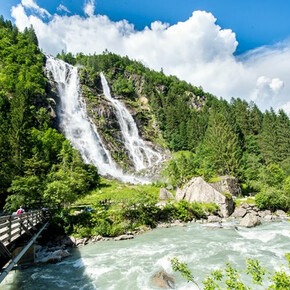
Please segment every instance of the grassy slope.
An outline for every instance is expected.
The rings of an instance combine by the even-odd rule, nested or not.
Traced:
[[[77,200],[74,205],[77,206],[89,206],[93,207],[97,206],[99,202],[106,199],[110,200],[114,203],[134,203],[139,201],[143,196],[152,198],[153,200],[157,202],[159,195],[160,188],[152,184],[144,185],[135,185],[123,183],[121,181],[113,180],[108,180],[101,177],[100,187],[88,194],[84,197]]]

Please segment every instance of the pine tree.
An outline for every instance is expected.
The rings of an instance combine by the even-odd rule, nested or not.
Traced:
[[[235,174],[238,170],[241,157],[241,149],[239,145],[239,140],[238,136],[231,125],[227,120],[223,114],[213,111],[210,117],[209,124],[207,129],[205,138],[204,145],[207,149],[208,155],[209,153],[208,159],[213,165],[217,172],[223,174]]]
[[[281,109],[278,113],[277,120],[277,132],[276,153],[276,157],[279,162],[283,161],[284,160],[290,156],[290,122],[289,118],[286,113],[282,110]]]
[[[269,163],[276,163],[278,162],[277,153],[276,155],[277,145],[276,147],[277,141],[277,118],[276,114],[272,108],[271,109],[270,111],[266,111],[263,118],[262,128],[261,141],[261,146],[262,152],[266,162]]]

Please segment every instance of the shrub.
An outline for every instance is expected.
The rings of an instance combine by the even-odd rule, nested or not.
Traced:
[[[257,207],[263,210],[268,209],[272,211],[275,211],[279,209],[286,211],[290,211],[290,195],[280,190],[273,188],[269,188],[265,190],[255,196],[256,203]]]
[[[101,219],[97,221],[97,225],[93,228],[93,232],[92,230],[93,235],[99,235],[104,236],[106,237],[111,236],[111,223],[108,221],[104,219]]]

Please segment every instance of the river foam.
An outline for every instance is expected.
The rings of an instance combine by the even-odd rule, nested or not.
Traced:
[[[132,240],[113,242],[115,241],[100,242],[74,250],[73,255],[64,261],[57,264],[28,269],[9,274],[5,289],[18,289],[21,281],[21,289],[37,290],[42,289],[113,289],[117,290],[136,289],[156,289],[152,284],[152,278],[155,273],[162,269],[176,278],[176,289],[196,289],[195,285],[186,283],[180,275],[172,271],[169,259],[175,257],[187,263],[197,281],[200,285],[205,276],[217,268],[224,267],[226,262],[230,262],[234,266],[242,270],[246,267],[245,262],[247,258],[259,259],[262,265],[271,270],[278,269],[282,263],[287,264],[284,255],[289,250],[290,238],[290,224],[286,222],[267,223],[252,229],[226,229],[210,228],[197,224],[190,224],[186,227],[164,228],[156,229],[139,236]],[[247,282],[248,277],[244,276]],[[254,289],[259,289],[256,285]]]

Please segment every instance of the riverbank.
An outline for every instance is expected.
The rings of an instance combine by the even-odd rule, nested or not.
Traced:
[[[205,227],[212,229],[225,229],[238,230],[242,228],[258,226],[261,224],[275,222],[288,221],[290,218],[285,212],[281,211],[272,212],[267,210],[265,211],[260,211],[254,204],[242,203],[229,218],[222,218],[217,215],[208,214],[207,218],[195,219],[185,222],[181,220],[177,220],[165,222],[160,222],[153,228],[149,226],[141,226],[132,231],[128,231],[124,234],[113,237],[108,237],[99,235],[81,238],[65,235],[60,235],[46,244],[44,244],[42,248],[39,244],[36,250],[36,263],[54,263],[59,262],[65,258],[69,257],[72,248],[80,248],[86,245],[94,244],[98,242],[119,241],[134,239],[136,237],[154,229],[178,227],[185,227],[194,223],[203,225]],[[245,220],[250,221],[250,223],[244,224]]]

